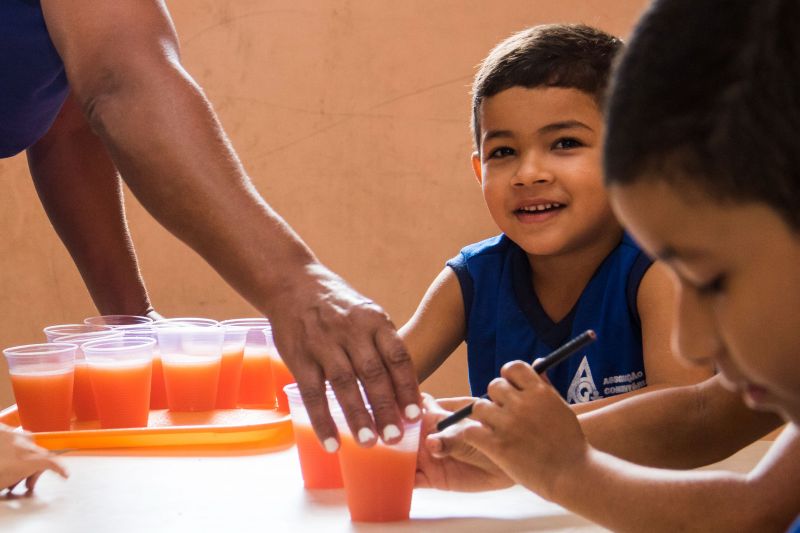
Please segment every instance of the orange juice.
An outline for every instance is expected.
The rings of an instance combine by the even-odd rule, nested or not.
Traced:
[[[165,387],[163,370],[161,356],[154,352],[152,363],[151,394],[150,392],[150,409],[166,409],[167,407],[166,387]]]
[[[240,381],[242,370],[243,355],[244,353],[243,348],[223,352],[222,355],[216,401],[216,408],[221,409],[236,408],[239,395]]]
[[[107,363],[89,364],[89,372],[100,422],[101,428],[117,428],[146,427],[148,421],[150,392],[152,368],[151,359],[145,361],[137,360],[121,363]]]
[[[73,399],[73,409],[77,420],[82,421],[97,420],[98,416],[89,371],[88,363],[84,360],[75,360]]]
[[[289,408],[287,396],[283,390],[284,386],[285,386],[296,381],[285,364],[280,358],[276,357],[272,362],[273,380],[276,393],[278,408],[279,411],[287,413],[289,412]]]
[[[244,352],[242,365],[238,404],[244,407],[260,407],[273,408],[275,404],[275,391],[273,381],[273,373],[270,353],[267,349],[247,347]]]
[[[415,476],[417,452],[394,449],[379,443],[371,448],[363,448],[358,445],[350,434],[342,434],[339,456],[348,506],[352,521],[383,522],[403,520],[408,519]]]
[[[293,424],[295,439],[299,456],[301,469],[305,487],[311,489],[341,488],[343,485],[339,462],[338,453],[327,453],[319,442],[313,430],[309,425]]]
[[[220,358],[191,357],[171,356],[162,360],[168,407],[173,411],[200,411],[211,410],[215,409],[220,369]]]
[[[72,412],[73,383],[74,375],[73,369],[68,370],[44,371],[30,374],[22,373],[11,373],[11,380],[21,422],[23,428],[30,431],[69,431]]]

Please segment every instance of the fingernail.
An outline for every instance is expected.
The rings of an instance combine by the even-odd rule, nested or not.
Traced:
[[[333,453],[337,451],[339,446],[335,438],[330,437],[324,440],[323,445],[324,449],[329,453]]]
[[[419,417],[421,412],[419,407],[415,404],[411,404],[406,406],[404,411],[405,415],[408,420],[414,420]]]
[[[366,443],[374,439],[375,435],[371,429],[364,427],[366,428],[361,428],[358,432],[358,439],[361,444]]]
[[[399,428],[395,424],[390,424],[385,427],[383,431],[383,440],[388,441],[398,437],[401,435]]]

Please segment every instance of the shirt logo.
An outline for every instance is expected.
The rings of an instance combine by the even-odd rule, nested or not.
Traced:
[[[588,357],[584,356],[572,381],[568,389],[567,400],[569,404],[584,403],[600,398],[600,394],[594,382],[587,358]]]

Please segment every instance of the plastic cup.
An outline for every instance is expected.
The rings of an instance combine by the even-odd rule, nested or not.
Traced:
[[[153,349],[150,401],[150,409],[167,409],[166,391],[163,374],[162,363],[157,338],[156,329],[153,324],[138,324],[136,325],[126,325],[115,328],[115,331],[119,331],[123,333],[126,338],[151,338],[157,341]]]
[[[285,386],[284,391],[288,399],[295,439],[297,447],[304,484],[307,489],[323,489],[342,488],[343,484],[339,461],[338,453],[328,453],[319,442],[314,432],[297,385],[293,383]],[[335,400],[332,389],[328,386],[329,403]]]
[[[106,331],[97,331],[61,337],[59,341],[78,345],[75,355],[75,361],[73,395],[73,411],[76,420],[81,421],[97,420],[98,416],[89,371],[88,363],[83,352],[82,345],[93,340],[113,338],[122,338],[124,333],[110,329]]]
[[[148,338],[123,338],[102,339],[88,342],[82,345],[89,367],[89,375],[93,390],[101,428],[125,428],[146,427],[148,422],[152,361],[152,351],[156,341]]]
[[[221,323],[214,319],[194,317],[179,317],[175,318],[167,318],[161,319],[153,323],[154,326],[163,326],[167,325],[176,326],[176,325],[205,327],[217,326]]]
[[[77,349],[76,344],[62,343],[26,345],[8,348],[3,351],[8,363],[9,373],[22,427],[32,432],[51,431],[66,431],[70,429],[70,421],[72,413],[72,403],[75,353]]]
[[[400,442],[391,446],[380,441],[370,448],[362,448],[355,440],[348,427],[341,408],[337,403],[331,411],[340,434],[341,445],[339,456],[346,497],[351,519],[358,522],[385,522],[407,520],[409,516],[415,476],[417,455],[420,437],[420,420],[413,422],[404,421],[404,433]]]
[[[145,316],[131,315],[102,315],[98,316],[95,316],[84,319],[84,323],[88,325],[106,325],[114,327],[128,325],[145,324],[149,324],[153,323],[153,319]]]
[[[168,407],[172,411],[206,411],[215,409],[221,362],[222,348],[226,328],[217,324],[204,326],[172,324],[158,324],[156,330],[161,355]]]
[[[223,342],[221,362],[216,402],[216,409],[232,409],[237,407],[238,403],[245,345],[249,329],[245,327],[227,326]]]
[[[43,330],[48,342],[58,342],[59,338],[70,335],[74,335],[99,331],[108,331],[114,328],[104,325],[70,324],[61,324],[59,325],[53,325],[45,327]]]
[[[264,338],[263,329],[269,325],[269,320],[262,318],[250,318],[246,319],[239,319],[223,320],[222,324],[229,327],[246,328],[247,332],[243,355],[238,402],[239,406],[249,408],[264,408],[271,409],[275,408],[276,394],[273,379],[273,360],[278,358],[277,351],[271,338],[268,340]]]
[[[289,413],[289,406],[288,399],[284,390],[285,386],[296,381],[286,365],[279,355],[276,348],[271,353],[273,381],[276,393],[277,406],[277,410],[285,413]],[[269,346],[275,347],[271,325],[268,324],[263,330],[265,341]]]

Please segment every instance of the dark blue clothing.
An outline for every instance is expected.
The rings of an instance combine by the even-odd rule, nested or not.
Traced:
[[[639,284],[651,262],[627,234],[599,266],[574,307],[564,319],[555,324],[545,313],[533,288],[530,264],[526,253],[504,234],[466,247],[447,263],[455,272],[459,280],[464,300],[467,334],[469,378],[472,395],[477,396],[484,394],[490,381],[499,375],[500,368],[507,362],[515,360],[531,361],[543,356],[586,329],[594,329],[598,336],[597,342],[548,371],[549,380],[569,403],[585,402],[638,389],[646,385],[643,359],[641,329],[636,303]]]
[[[10,157],[26,149],[40,139],[49,130],[69,92],[64,66],[49,36],[38,1],[0,0],[0,157]]]
[[[798,517],[791,525],[787,531],[787,533],[800,533],[800,516],[798,516]]]

